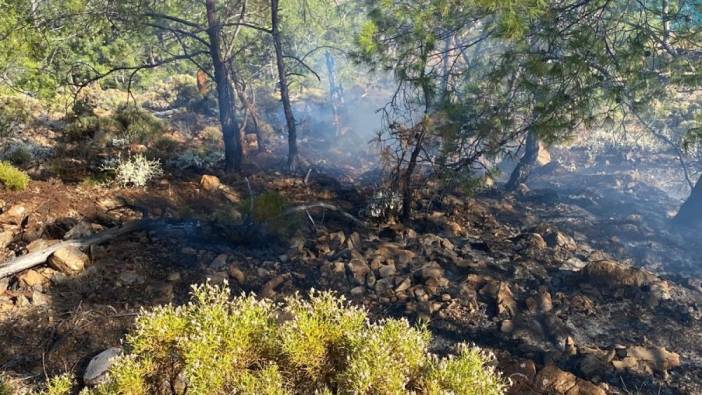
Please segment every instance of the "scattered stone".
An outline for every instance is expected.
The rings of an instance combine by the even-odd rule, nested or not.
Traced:
[[[228,273],[230,277],[235,279],[239,285],[244,285],[246,280],[246,277],[243,271],[242,271],[235,265],[230,265],[228,269]]]
[[[13,232],[9,230],[5,230],[0,232],[0,249],[2,249],[6,247],[13,241],[14,237],[14,232]]]
[[[43,306],[49,303],[49,298],[44,294],[38,290],[34,290],[31,297],[32,301],[32,305],[37,306]]]
[[[358,286],[356,287],[355,287],[350,290],[350,294],[355,297],[362,296],[365,292],[365,287],[363,286]]]
[[[611,362],[615,369],[620,370],[628,370],[634,373],[651,375],[654,372],[663,373],[672,368],[679,367],[681,364],[680,355],[676,353],[668,351],[663,347],[648,348],[640,346],[634,346],[626,350],[627,356],[621,360],[616,360]]]
[[[133,271],[125,271],[121,273],[120,272],[119,278],[120,282],[125,285],[140,284],[144,283],[145,280],[143,276],[139,275],[137,272]]]
[[[114,347],[106,350],[93,357],[89,363],[83,376],[83,383],[89,386],[95,386],[105,382],[109,370],[114,363],[117,357],[122,354],[122,349],[118,347]]]
[[[167,278],[169,282],[179,282],[181,279],[181,273],[179,272],[173,272],[169,274],[168,278]]]
[[[265,298],[272,298],[276,293],[275,288],[282,284],[286,279],[284,275],[279,275],[274,278],[268,281],[263,287],[261,291],[261,296]]]
[[[424,280],[433,279],[438,279],[444,277],[444,270],[439,264],[435,262],[431,262],[423,266],[421,270],[421,275]]]
[[[516,361],[512,360],[500,366],[500,370],[503,372],[504,376],[509,378],[511,381],[511,385],[507,391],[507,395],[515,395],[527,393],[532,386],[532,384],[536,375],[536,367],[533,361],[529,360]]]
[[[81,221],[64,234],[64,240],[82,238],[90,236],[105,229],[100,225],[96,224],[92,224],[84,221]]]
[[[0,224],[22,225],[24,221],[28,215],[26,208],[20,205],[14,205],[1,214],[0,215]]]
[[[197,251],[194,248],[190,247],[184,247],[181,249],[181,253],[185,255],[189,255],[192,256],[197,255]]]
[[[396,268],[394,264],[387,264],[389,265],[384,265],[379,268],[379,274],[381,278],[386,278],[394,276],[396,272]]]
[[[211,175],[203,175],[200,181],[200,185],[204,191],[210,192],[218,190],[222,185],[220,180],[218,177]]]
[[[402,279],[395,289],[395,292],[398,293],[404,292],[410,288],[412,284],[411,281],[410,277],[404,277],[406,278]]]
[[[34,270],[31,269],[24,272],[17,277],[21,285],[31,289],[36,287],[41,288],[41,286],[49,281],[49,279],[41,274]]]
[[[507,314],[512,317],[515,317],[517,313],[517,304],[510,289],[508,284],[505,282],[501,282],[498,289],[496,297],[498,309],[498,314]]]
[[[216,271],[218,271],[222,269],[227,265],[228,255],[226,254],[219,254],[210,264],[210,268]]]
[[[643,270],[635,268],[625,264],[610,260],[603,260],[589,263],[581,272],[588,280],[598,284],[606,285],[612,288],[616,288],[625,286],[638,288],[648,284],[653,284],[659,280],[654,275]]]
[[[353,275],[353,279],[354,278],[358,284],[363,285],[366,281],[366,277],[371,271],[371,269],[367,263],[363,259],[357,258],[353,258],[348,264],[349,269]]]
[[[81,272],[89,261],[89,257],[78,248],[76,247],[70,246],[61,248],[52,254],[49,260],[49,265],[55,269],[66,274],[75,274]]]
[[[576,386],[577,382],[577,377],[571,373],[560,370],[559,368],[553,365],[548,365],[541,370],[536,376],[535,383],[537,389],[549,393],[566,394]]]
[[[569,251],[573,251],[577,249],[577,245],[575,241],[570,237],[559,231],[552,231],[547,234],[544,238],[544,242],[545,241],[549,247],[554,248],[558,247]]]

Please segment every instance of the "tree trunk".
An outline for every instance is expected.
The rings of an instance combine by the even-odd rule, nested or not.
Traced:
[[[526,181],[537,160],[540,147],[538,138],[534,133],[530,131],[527,136],[525,147],[525,152],[517,165],[511,174],[510,178],[505,187],[509,191],[514,191],[517,187],[517,186]]]
[[[680,225],[691,226],[699,226],[702,222],[702,176],[700,176],[686,201],[683,204],[674,218],[673,222]]]
[[[243,153],[241,139],[238,122],[235,111],[235,103],[230,76],[225,63],[222,58],[220,44],[221,37],[220,33],[221,29],[216,13],[216,0],[206,0],[206,5],[208,28],[207,32],[210,43],[210,54],[214,70],[214,74],[218,97],[219,117],[223,135],[223,140],[225,148],[225,172],[240,171]]]
[[[298,155],[297,142],[297,132],[289,95],[286,72],[282,48],[281,39],[279,28],[279,0],[271,0],[271,28],[275,49],[279,83],[281,98],[283,105],[288,131],[288,145],[289,149],[288,158],[288,170],[295,171],[297,164]]]
[[[335,63],[333,55],[328,50],[325,54],[325,60],[329,83],[329,94],[332,111],[333,121],[336,131],[336,135],[337,137],[341,135],[341,122],[338,109],[338,103],[341,103],[343,100],[341,87],[337,84],[335,70]]]
[[[411,183],[413,174],[417,164],[418,157],[421,151],[423,140],[425,133],[425,125],[421,124],[421,130],[416,138],[416,143],[412,152],[406,169],[399,181],[399,188],[402,198],[403,205],[400,219],[404,221],[409,220],[411,214],[412,194],[413,191]]]
[[[264,152],[264,146],[263,137],[260,128],[258,120],[258,114],[254,103],[247,97],[246,92],[247,89],[245,84],[241,80],[237,80],[240,82],[234,84],[234,88],[238,97],[241,102],[244,109],[252,118],[254,131],[257,139],[257,152]],[[243,132],[245,133],[245,129]]]

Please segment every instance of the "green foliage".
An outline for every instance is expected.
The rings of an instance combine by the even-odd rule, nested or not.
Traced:
[[[123,132],[127,137],[129,141],[137,141],[142,143],[159,135],[164,131],[164,125],[160,120],[147,111],[135,105],[123,104],[117,108],[114,115],[114,119],[118,122]]]
[[[392,320],[370,323],[364,310],[352,307],[328,292],[312,292],[309,298],[288,297],[284,306],[250,296],[239,296],[230,301],[228,288],[206,284],[193,287],[192,301],[183,307],[165,306],[142,312],[136,321],[135,329],[126,339],[129,352],[119,358],[111,370],[107,382],[93,389],[83,390],[88,394],[167,394],[175,387],[176,393],[203,394],[334,394],[399,394],[412,393],[439,394],[503,394],[505,387],[504,380],[488,364],[490,359],[477,349],[465,347],[458,356],[441,360],[427,353],[431,333],[424,327],[412,327],[404,320]]]
[[[22,126],[32,120],[32,108],[26,99],[18,96],[2,96],[0,99],[0,137],[10,137],[16,135],[20,130]]]
[[[14,390],[13,385],[3,376],[5,375],[0,374],[0,395],[12,395],[14,394]]]
[[[297,228],[299,224],[298,218],[294,214],[284,215],[285,211],[289,206],[287,200],[279,193],[275,191],[266,191],[254,197],[247,198],[240,206],[242,213],[250,218],[256,223],[265,225],[271,231],[276,234],[283,236],[292,234]]]
[[[48,381],[46,389],[40,395],[66,395],[71,393],[74,386],[75,385],[74,380],[71,374],[66,373],[62,375],[56,376],[52,378]]]
[[[2,161],[0,164],[0,184],[2,184],[7,188],[11,190],[15,190],[20,191],[26,189],[30,181],[30,177],[24,172],[18,169],[11,164],[7,162]]]

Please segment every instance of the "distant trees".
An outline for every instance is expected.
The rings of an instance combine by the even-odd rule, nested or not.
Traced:
[[[411,3],[399,1],[369,2],[369,21],[357,39],[365,62],[393,70],[399,87],[388,107],[388,127],[378,140],[382,144],[401,193],[408,195],[407,181],[413,179],[415,169],[422,168],[450,183],[469,185],[486,160],[514,152],[521,144],[526,144],[525,155],[508,186],[515,187],[527,177],[540,140],[550,143],[567,139],[578,126],[592,127],[610,119],[616,114],[645,111],[654,97],[672,87],[698,88],[700,18],[692,2],[614,1],[498,1],[425,0]]]

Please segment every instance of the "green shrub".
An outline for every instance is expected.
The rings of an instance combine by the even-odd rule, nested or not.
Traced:
[[[252,202],[252,198],[248,198],[242,203],[241,208],[242,213],[248,216],[256,223],[265,225],[270,231],[281,236],[288,236],[296,231],[299,225],[299,216],[293,215],[283,215],[289,206],[287,201],[282,195],[275,191],[266,191],[254,197]]]
[[[464,348],[460,354],[447,359],[440,359],[427,353],[431,335],[426,327],[413,327],[405,320],[392,319],[371,324],[364,310],[348,306],[344,301],[327,292],[311,292],[309,300],[290,296],[283,305],[244,295],[230,300],[228,288],[206,285],[194,286],[191,303],[179,307],[165,306],[142,312],[136,321],[134,330],[126,339],[127,353],[119,358],[111,369],[107,382],[81,394],[252,394],[399,394],[412,393],[435,394],[503,394],[505,386],[502,377],[488,366],[486,355],[474,348]]]
[[[161,134],[165,129],[163,123],[157,118],[147,111],[135,105],[123,104],[117,108],[113,117],[120,125],[122,130],[126,135],[130,141],[135,141],[144,142]]]
[[[14,96],[5,96],[0,98],[0,137],[9,137],[14,135],[19,132],[23,125],[29,122],[32,118],[32,110],[30,105],[25,98]]]
[[[30,178],[26,173],[18,169],[8,162],[2,161],[0,164],[0,182],[7,188],[11,190],[24,190],[28,185]]]
[[[13,395],[15,392],[13,386],[9,382],[4,376],[0,374],[0,395]]]

